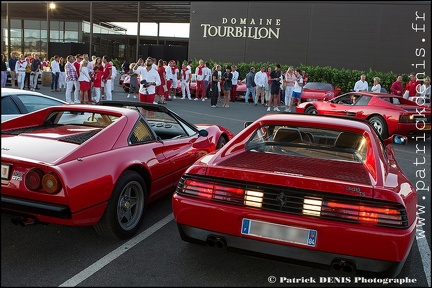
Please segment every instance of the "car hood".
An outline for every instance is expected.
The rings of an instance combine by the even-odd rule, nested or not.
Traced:
[[[325,90],[308,89],[303,89],[303,93],[320,93],[322,94],[333,93],[333,91]]]

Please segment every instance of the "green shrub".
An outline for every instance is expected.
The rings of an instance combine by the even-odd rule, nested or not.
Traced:
[[[344,68],[339,69],[328,66],[323,67],[317,66],[309,66],[301,64],[296,67],[294,66],[280,63],[282,71],[285,71],[290,66],[296,69],[304,70],[308,76],[308,82],[323,82],[330,83],[337,87],[341,88],[341,92],[344,93],[351,91],[356,83],[360,78],[361,74],[366,74],[366,80],[369,84],[369,86],[373,86],[373,77],[379,77],[381,86],[390,92],[390,88],[392,84],[396,79],[398,74],[391,72],[384,72],[372,70],[367,71],[346,69]],[[264,62],[237,63],[223,62],[217,62],[221,67],[224,72],[226,65],[237,65],[240,79],[244,79],[249,72],[251,67],[255,67],[257,73],[259,71],[261,66],[270,67],[273,69],[276,63]],[[409,78],[408,73],[403,75],[403,83],[409,82]],[[208,61],[204,60],[204,62],[209,62],[211,69],[216,62],[212,60]],[[193,63],[193,70],[198,66],[198,61],[196,58]]]

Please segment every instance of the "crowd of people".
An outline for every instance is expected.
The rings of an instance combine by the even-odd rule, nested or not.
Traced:
[[[403,79],[402,75],[397,75],[396,79],[391,85],[389,93],[403,97],[410,100],[415,100],[418,104],[423,105],[423,104],[430,105],[430,98],[431,92],[430,81],[430,77],[428,76],[423,79],[423,84],[417,79],[416,75],[413,71],[409,76],[409,80],[403,86]],[[366,79],[366,75],[362,74],[359,79],[354,86],[353,91],[369,91],[369,85]],[[370,92],[380,93],[382,89],[380,82],[381,82],[380,77],[373,77],[373,85],[370,89]]]
[[[198,66],[193,69],[191,61],[178,65],[176,60],[166,61],[149,57],[144,59],[140,57],[135,63],[122,62],[121,71],[131,76],[128,97],[139,98],[139,101],[158,104],[163,104],[176,98],[178,82],[180,86],[182,99],[206,101],[210,98],[210,106],[216,108],[220,101],[223,108],[230,108],[229,102],[237,101],[238,96],[237,87],[241,80],[246,86],[245,103],[248,104],[251,96],[253,105],[257,106],[259,101],[267,107],[267,111],[280,111],[279,107],[285,106],[285,111],[290,112],[294,103],[300,102],[301,92],[308,80],[308,76],[305,71],[291,67],[283,72],[279,63],[272,67],[262,66],[255,74],[255,67],[251,67],[248,73],[241,79],[236,65],[227,65],[224,69],[217,63],[212,67],[201,58],[198,62]],[[20,89],[38,90],[38,79],[43,71],[51,71],[51,92],[64,92],[67,103],[96,103],[102,99],[112,100],[112,93],[117,70],[110,58],[106,55],[101,57],[93,56],[90,60],[88,54],[69,55],[64,58],[56,55],[49,61],[40,59],[37,53],[26,56],[22,54],[18,56],[13,52],[7,64],[9,64],[12,88],[15,88],[15,78]],[[424,103],[430,104],[430,78],[426,76],[422,84],[416,77],[415,73],[411,73],[409,81],[404,86],[402,82],[402,75],[398,75],[388,92],[410,99],[418,97],[423,98]],[[380,77],[373,77],[373,84],[370,88],[364,73],[354,85],[353,91],[361,91],[382,92]],[[2,64],[1,85],[5,88],[7,75],[6,57],[2,53]],[[190,87],[193,73],[196,77],[196,92],[193,99]]]

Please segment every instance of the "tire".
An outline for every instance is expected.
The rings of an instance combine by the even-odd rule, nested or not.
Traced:
[[[307,109],[306,107],[305,114],[318,114],[317,109],[312,105],[313,106],[309,106]]]
[[[222,134],[219,139],[217,144],[216,149],[219,149],[223,147],[227,142],[224,136]]]
[[[384,139],[388,138],[388,134],[387,125],[384,119],[380,116],[374,115],[376,116],[372,116],[369,120],[369,123],[375,128],[376,132],[380,135],[382,139]]]
[[[122,239],[126,239],[130,238],[136,234],[144,218],[144,214],[147,202],[147,190],[144,181],[136,171],[127,171],[120,176],[114,188],[105,211],[98,224],[97,223],[94,227],[97,233],[102,236],[107,238]]]

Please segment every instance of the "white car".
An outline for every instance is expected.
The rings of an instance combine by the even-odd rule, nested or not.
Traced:
[[[58,99],[38,92],[8,88],[1,88],[1,123],[9,119],[17,117],[23,114],[26,114],[46,107],[67,104],[67,102]]]

